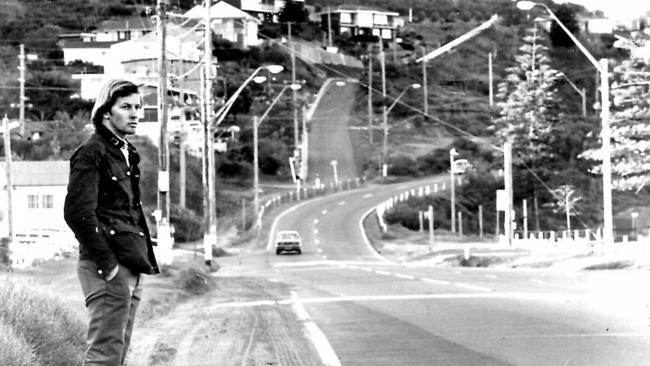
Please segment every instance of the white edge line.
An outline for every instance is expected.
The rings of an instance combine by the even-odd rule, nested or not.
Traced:
[[[379,254],[372,245],[369,240],[363,226],[363,222],[377,207],[372,207],[361,216],[359,223],[360,232],[362,233],[362,237],[364,242],[376,258],[384,262],[389,264],[398,265],[398,263],[389,260]]]
[[[316,349],[324,365],[333,366],[341,366],[341,363],[339,359],[328,340],[324,334],[317,325],[317,324],[310,320],[310,317],[303,305],[297,298],[296,294],[292,290],[292,298],[293,302],[292,307],[298,319],[303,322],[305,332],[308,338],[309,338]]]

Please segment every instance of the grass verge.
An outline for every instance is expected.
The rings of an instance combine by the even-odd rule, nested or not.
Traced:
[[[80,365],[85,347],[85,337],[87,322],[87,314],[83,304],[83,295],[76,276],[76,259],[65,259],[46,263],[37,267],[6,273],[0,273],[0,365],[7,366],[39,365],[66,366]],[[136,327],[145,320],[162,316],[186,299],[206,293],[214,287],[214,281],[203,264],[191,261],[183,261],[163,268],[159,276],[145,276],[143,296],[136,318]]]

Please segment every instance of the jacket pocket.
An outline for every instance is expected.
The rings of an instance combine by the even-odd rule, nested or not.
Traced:
[[[107,226],[105,230],[105,234],[108,242],[116,257],[119,263],[136,273],[144,273],[148,274],[153,273],[153,268],[149,260],[149,248],[146,236],[143,231],[136,226],[130,225],[119,221],[115,221]]]

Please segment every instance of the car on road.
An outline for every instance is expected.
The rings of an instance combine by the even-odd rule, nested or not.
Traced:
[[[285,230],[277,232],[275,243],[276,256],[284,252],[295,252],[300,255],[302,251],[302,244],[300,235],[297,231],[289,230]]]

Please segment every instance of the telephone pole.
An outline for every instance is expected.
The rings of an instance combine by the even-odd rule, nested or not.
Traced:
[[[157,231],[158,246],[161,253],[161,264],[171,264],[171,248],[172,244],[170,218],[169,175],[168,129],[167,88],[167,81],[166,36],[166,0],[158,0],[158,16],[157,31],[159,39],[160,49],[160,54],[158,60],[158,70],[159,74],[158,87],[158,117],[160,125],[159,167],[158,182],[158,195],[157,206],[158,210]]]
[[[20,74],[19,80],[20,84],[19,117],[20,129],[20,133],[23,138],[25,135],[25,80],[26,63],[25,60],[26,56],[25,53],[24,44],[20,44],[20,54],[19,56],[20,64],[19,68]]]
[[[423,88],[423,108],[425,116],[429,115],[428,114],[428,95],[427,74],[427,62],[424,58],[427,54],[426,47],[423,46],[422,49],[423,55],[423,60],[422,64],[423,66],[422,73],[423,73],[422,77],[423,83],[422,82]]]
[[[297,90],[293,88],[292,93],[293,121],[294,123],[294,156],[297,156],[297,154],[299,143],[299,124],[298,120],[297,99]],[[290,47],[291,69],[292,85],[296,85],[296,63],[295,50],[292,38],[292,22],[287,22],[288,26],[288,40]]]
[[[205,48],[203,77],[204,85],[203,91],[204,131],[204,185],[203,189],[204,193],[204,215],[206,218],[205,222],[204,243],[204,260],[207,265],[211,265],[212,259],[212,249],[217,243],[216,191],[216,176],[214,160],[214,136],[212,128],[212,90],[211,86],[212,80],[212,67],[211,63],[212,57],[211,22],[211,8],[212,4],[211,0],[206,0],[206,9],[204,43]]]
[[[372,68],[373,60],[373,56],[371,51],[368,55],[368,117],[369,137],[369,141],[372,146],[373,142],[373,135],[374,133],[372,128],[373,124],[373,120],[374,116],[372,99],[373,87],[373,66]]]

